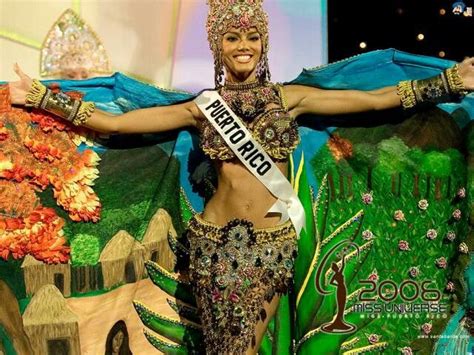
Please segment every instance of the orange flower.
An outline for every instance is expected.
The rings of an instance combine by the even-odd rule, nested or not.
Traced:
[[[36,193],[52,185],[54,195],[58,204],[68,212],[71,219],[75,221],[99,221],[101,204],[97,196],[91,187],[98,176],[97,164],[101,158],[91,150],[78,152],[72,138],[86,132],[75,127],[66,122],[55,119],[52,115],[35,110],[30,114],[21,109],[12,108],[7,115],[0,113],[0,140],[1,144],[0,161],[0,209],[8,214],[8,218],[0,218],[0,257],[6,259],[10,257],[21,258],[28,254],[47,263],[67,262],[70,251],[62,230],[65,221],[58,217],[54,209],[42,207]],[[14,126],[15,135],[5,128]],[[7,140],[4,133],[8,133]]]
[[[55,130],[60,131],[65,131],[68,127],[64,120],[57,118],[51,114],[39,110],[35,110],[30,114],[32,122],[37,123],[43,132],[47,133],[52,132]]]
[[[11,180],[18,182],[19,182],[23,181],[25,177],[29,175],[29,170],[20,166],[15,165],[12,169],[0,171],[0,177],[2,177],[6,179]]]
[[[64,225],[64,220],[57,216],[54,210],[50,208],[38,207],[31,215],[24,219],[19,218],[6,220],[6,226],[10,225],[11,229],[7,227],[0,240],[0,256],[6,260],[11,254],[14,259],[22,258],[29,253],[37,259],[49,263],[67,262],[69,258],[70,248],[65,245],[66,241],[62,229]]]
[[[24,223],[22,219],[20,218],[11,218],[5,220],[6,226],[5,230],[9,231],[23,228],[24,227]]]
[[[346,159],[353,156],[353,148],[352,144],[349,140],[342,138],[337,134],[333,134],[327,143],[330,150],[334,158],[337,162],[342,159]]]

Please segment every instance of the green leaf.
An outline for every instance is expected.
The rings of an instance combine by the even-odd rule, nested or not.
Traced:
[[[327,355],[338,354],[342,343],[352,336],[355,332],[347,334],[329,334],[322,332],[316,332],[297,345],[297,349],[296,353],[299,355],[316,354]],[[354,325],[357,327],[356,332],[368,325],[373,319],[365,317],[360,319],[360,313],[350,313],[344,317],[346,322]]]
[[[184,345],[190,349],[199,349],[202,345],[202,333],[201,329],[191,323],[183,324],[185,323],[164,317],[152,311],[140,302],[134,301],[133,304],[140,318],[145,326],[155,332],[180,345]]]
[[[186,223],[191,219],[196,212],[194,210],[183,188],[181,186],[180,191],[179,198],[181,213],[182,220]]]
[[[305,210],[305,224],[306,228],[302,230],[298,242],[298,255],[295,261],[295,267],[294,282],[295,292],[298,294],[303,286],[307,274],[310,269],[314,253],[316,249],[315,229],[313,213],[312,196],[310,188],[307,180],[306,171],[304,164],[304,159],[302,158],[299,174],[298,184],[298,196]]]
[[[182,302],[194,307],[196,307],[196,302],[190,285],[178,280],[176,276],[173,275],[158,264],[154,262],[150,261],[146,261],[145,264],[148,274],[155,285],[159,287],[169,295],[174,297]]]
[[[188,355],[189,353],[185,346],[168,343],[158,338],[148,331],[144,330],[144,334],[147,339],[155,348],[168,355]]]
[[[288,294],[281,296],[278,309],[275,315],[275,328],[273,336],[273,352],[279,354],[290,354],[291,352],[293,335],[292,334],[292,329],[293,323],[291,315],[291,308]]]
[[[263,355],[272,355],[272,341],[271,341],[269,336],[268,333],[266,333],[263,338],[259,349],[258,354]]]
[[[179,315],[181,319],[187,320],[200,325],[201,321],[198,312],[197,308],[191,307],[185,304],[179,303],[167,298],[167,301],[171,308]]]

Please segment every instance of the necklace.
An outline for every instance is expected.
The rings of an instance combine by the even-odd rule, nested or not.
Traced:
[[[264,82],[262,83],[256,80],[248,83],[232,83],[226,82],[220,90],[220,94],[224,100],[235,113],[241,118],[246,121],[252,121],[257,116],[264,112],[269,104],[274,103],[279,104],[279,98],[277,86],[269,82]]]

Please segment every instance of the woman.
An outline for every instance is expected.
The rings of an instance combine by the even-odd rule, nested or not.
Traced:
[[[301,219],[301,210],[272,209],[278,200],[274,191],[246,167],[242,158],[237,158],[238,152],[230,149],[212,123],[212,117],[222,113],[217,108],[205,116],[205,105],[190,102],[164,107],[158,107],[138,110],[115,117],[95,109],[94,105],[51,93],[37,81],[33,81],[16,66],[20,81],[10,83],[12,103],[43,108],[73,122],[103,133],[116,134],[161,132],[191,126],[200,130],[202,150],[214,161],[218,178],[218,188],[201,213],[190,221],[188,234],[190,245],[190,275],[201,316],[207,353],[256,353],[268,323],[276,311],[281,293],[287,292],[292,277],[293,261],[296,255],[296,238],[301,226],[296,227],[294,222]],[[419,103],[448,100],[474,88],[474,58],[467,59],[457,66],[434,78],[401,83],[397,86],[366,92],[351,90],[323,90],[295,85],[282,86],[271,83],[267,60],[268,44],[267,16],[258,0],[211,1],[207,25],[208,37],[215,61],[215,75],[216,89],[230,109],[242,120],[243,124],[271,158],[279,171],[286,176],[289,155],[299,142],[295,118],[306,113],[331,115],[392,108],[402,105],[407,108]]]
[[[129,337],[127,328],[126,324],[122,319],[113,325],[107,336],[106,343],[105,355],[131,355],[132,353],[129,347]]]

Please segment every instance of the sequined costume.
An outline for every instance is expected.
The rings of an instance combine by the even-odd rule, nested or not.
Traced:
[[[249,221],[235,219],[222,226],[205,221],[197,214],[189,223],[188,238],[190,245],[190,278],[199,307],[207,354],[243,354],[250,344],[255,345],[255,328],[259,320],[264,321],[267,316],[263,306],[265,301],[270,302],[275,294],[287,293],[293,276],[293,263],[297,253],[296,234],[291,222],[269,228],[255,229]]]
[[[282,161],[286,160],[288,156],[295,148],[299,142],[298,128],[294,119],[289,115],[281,85],[268,82],[262,83],[256,81],[251,83],[239,84],[232,84],[226,83],[219,91],[222,97],[233,111],[238,115],[257,141],[273,159]],[[201,124],[201,149],[212,159],[226,160],[233,159],[235,155],[209,121],[203,120]]]
[[[244,353],[250,344],[254,346],[256,342],[255,328],[259,320],[264,321],[267,317],[263,302],[270,302],[276,294],[280,295],[287,292],[293,276],[293,263],[297,254],[296,233],[290,221],[278,226],[262,229],[254,228],[250,221],[234,219],[223,227],[206,221],[196,214],[189,224],[187,234],[190,247],[190,278],[199,307],[207,354]],[[219,93],[229,106],[242,120],[254,137],[274,160],[285,161],[299,142],[298,128],[295,121],[289,114],[283,93],[282,86],[268,82],[255,81],[250,83],[240,84],[226,84],[219,89]],[[201,148],[212,160],[228,160],[235,159],[235,155],[209,121],[203,120],[200,125],[201,135]]]

